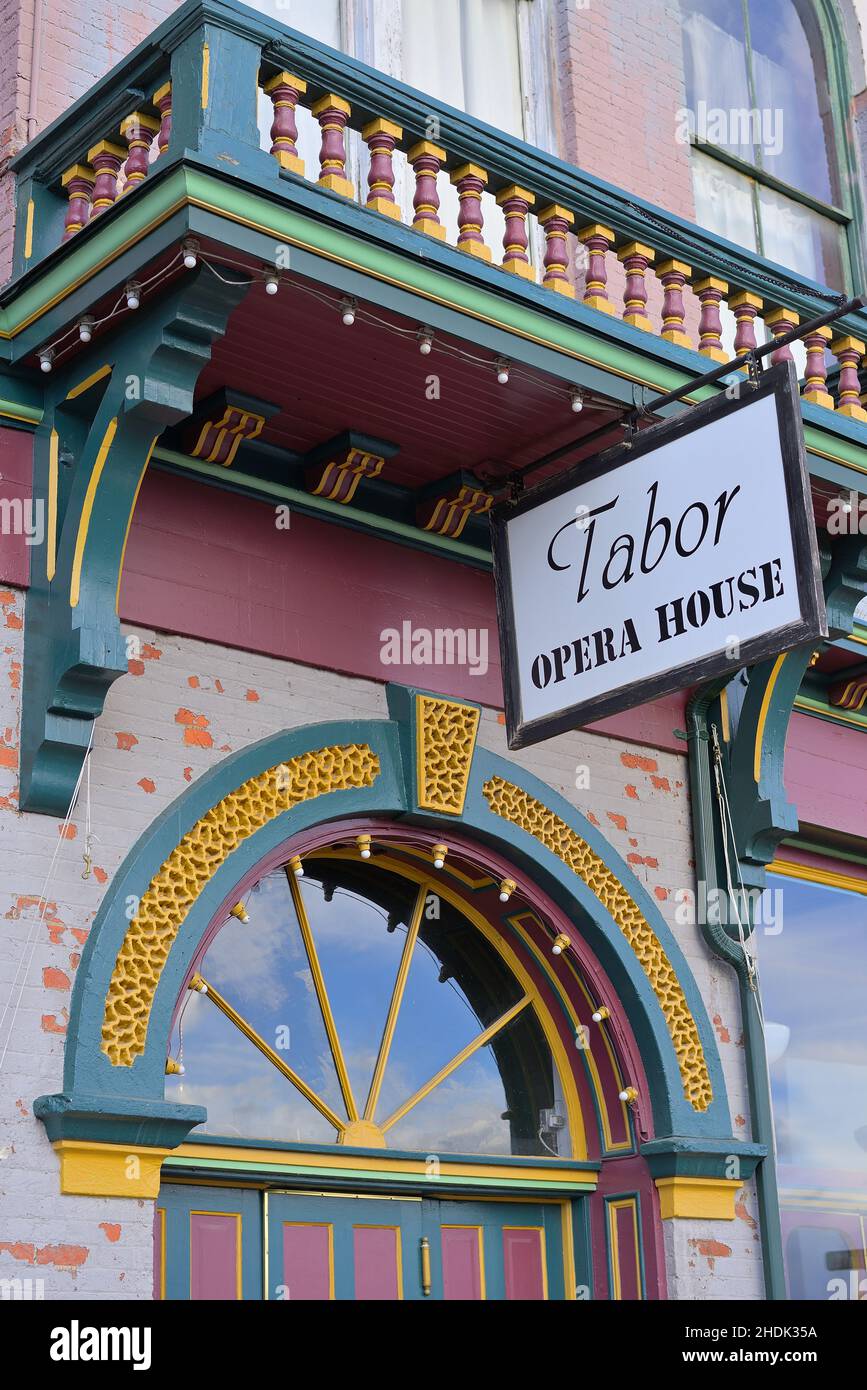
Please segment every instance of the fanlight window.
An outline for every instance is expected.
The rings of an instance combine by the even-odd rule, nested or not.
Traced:
[[[166,1097],[208,1107],[205,1131],[223,1136],[306,1143],[342,1143],[413,1151],[566,1157],[572,1154],[562,1091],[552,1052],[532,1002],[485,934],[427,884],[420,885],[378,865],[326,856],[304,860],[304,877],[295,877],[290,866],[264,876],[249,896],[247,925],[232,918],[211,941],[196,969],[208,992],[188,991],[178,1012],[170,1052],[184,1067],[183,1075],[166,1077]]]

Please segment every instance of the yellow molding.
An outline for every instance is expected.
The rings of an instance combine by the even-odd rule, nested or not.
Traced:
[[[361,131],[362,139],[366,142],[373,136],[377,134],[384,134],[392,137],[397,141],[401,140],[403,133],[402,126],[381,117],[370,121],[363,126]]]
[[[53,1147],[60,1160],[60,1185],[62,1194],[106,1197],[155,1198],[159,1193],[161,1165],[170,1149],[68,1139],[55,1141]]]
[[[443,162],[447,157],[447,151],[442,147],[428,140],[422,140],[415,143],[407,152],[407,160],[411,163],[425,155],[429,155]]]
[[[774,860],[768,866],[769,872],[799,880],[813,882],[821,886],[826,886],[867,895],[867,880],[820,868],[781,860]]]
[[[302,94],[307,92],[307,82],[302,78],[285,70],[276,74],[263,85],[262,89],[267,95],[271,95],[276,88],[285,85]]]
[[[317,119],[322,114],[331,110],[337,111],[348,117],[351,115],[351,106],[348,101],[333,93],[328,93],[315,102],[311,108],[311,114]]]
[[[122,160],[126,159],[128,151],[117,143],[109,140],[102,140],[96,144],[88,151],[87,156],[88,162],[92,165],[95,156],[103,154],[110,154]]]
[[[75,399],[86,392],[95,383],[111,373],[112,369],[111,365],[107,364],[101,367],[80,382],[67,393],[66,401]]]
[[[521,186],[516,184],[511,184],[500,191],[496,196],[496,203],[501,206],[506,202],[514,198],[518,198],[524,201],[531,207],[535,204],[535,195]]]
[[[780,673],[786,654],[782,654],[776,659],[763,696],[756,729],[754,752],[754,779],[757,785],[760,784],[762,747],[765,726],[775,685]]]
[[[203,44],[202,55],[202,72],[201,95],[201,108],[203,111],[207,108],[209,100],[209,84],[210,52],[208,43]]]
[[[35,206],[33,198],[28,200],[26,219],[24,247],[24,257],[26,261],[32,257],[34,220]]]
[[[118,425],[118,418],[114,417],[108,424],[89,480],[83,505],[76,539],[71,576],[69,602],[71,607],[75,608],[79,602],[81,573],[85,548],[93,506],[101,477]]]
[[[46,577],[49,582],[53,579],[56,569],[57,510],[58,490],[58,463],[59,437],[57,431],[52,428],[49,441],[49,464],[46,553]]]
[[[742,1182],[727,1179],[686,1176],[673,1176],[655,1179],[655,1184],[659,1193],[661,1219],[666,1220],[676,1218],[693,1218],[715,1220],[735,1220],[735,1193],[743,1186]]]
[[[427,895],[427,887],[423,883],[419,888],[412,916],[404,943],[379,1049],[363,1116],[364,1121],[374,1122],[381,1089],[406,985]],[[388,1126],[382,1125],[383,1132]]]
[[[463,179],[467,177],[474,177],[480,180],[482,183],[487,184],[488,178],[487,170],[471,162],[467,162],[450,172],[450,180],[455,186]]]

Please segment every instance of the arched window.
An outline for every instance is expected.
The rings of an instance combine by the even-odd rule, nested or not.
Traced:
[[[571,1157],[568,1113],[552,1049],[531,990],[516,977],[496,944],[498,932],[474,920],[421,876],[406,877],[394,855],[370,863],[338,851],[305,858],[302,878],[288,865],[267,874],[254,886],[247,903],[248,924],[232,916],[208,942],[195,967],[208,992],[185,990],[174,1028],[171,1053],[184,1067],[183,1075],[167,1076],[166,1097],[208,1107],[207,1132],[227,1137],[303,1143],[342,1143],[418,1152]]]
[[[686,93],[697,218],[699,224],[808,278],[842,290],[848,281],[845,229],[850,217],[836,107],[822,27],[814,0],[681,0]]]

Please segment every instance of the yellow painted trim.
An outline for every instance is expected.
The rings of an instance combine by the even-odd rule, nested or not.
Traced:
[[[88,376],[69,391],[66,398],[67,401],[75,399],[85,393],[92,386],[97,382],[112,372],[112,365],[106,364]]]
[[[587,1060],[587,1065],[600,1116],[605,1147],[608,1152],[631,1151],[632,1143],[630,1138],[629,1111],[626,1102],[619,1102],[623,1117],[624,1129],[627,1136],[623,1141],[613,1141],[603,1087],[592,1049],[588,1047],[583,1053]],[[525,928],[521,924],[521,918],[531,914],[524,912],[507,919],[545,975],[567,1014],[573,1030],[577,1033],[579,1020],[570,1000],[563,990],[547,957],[532,940]],[[596,1006],[570,954],[565,952],[559,958],[570,972],[592,1011]],[[598,1034],[609,1056],[615,1077],[619,1083],[618,1091],[622,1090],[624,1078],[606,1028],[599,1028]]]
[[[813,882],[821,886],[826,886],[867,895],[867,880],[812,866],[803,865],[781,860],[774,860],[768,866],[768,872],[804,881]]]
[[[564,1301],[576,1301],[577,1297],[576,1272],[575,1264],[573,1218],[571,1201],[566,1200],[561,1203],[561,1236],[563,1253],[564,1275]]]
[[[24,246],[24,257],[26,261],[32,257],[35,206],[33,198],[28,200],[25,231]]]
[[[203,111],[207,108],[209,99],[209,86],[210,54],[209,45],[205,41],[202,51],[202,73],[201,96],[201,108]]]
[[[643,1301],[637,1201],[634,1197],[612,1200],[606,1203],[613,1296],[613,1301],[621,1301],[622,1291],[619,1242],[616,1219],[616,1213],[620,1210],[629,1210],[632,1216],[636,1277],[639,1294],[639,1301]]]
[[[754,754],[754,779],[757,785],[760,783],[762,750],[764,731],[773,691],[785,658],[787,654],[782,654],[776,659],[763,696],[756,731]]]
[[[367,1172],[387,1172],[413,1179],[423,1179],[429,1187],[432,1182],[426,1158],[413,1159],[397,1156],[387,1150],[368,1155],[347,1154],[338,1145],[316,1152],[269,1149],[265,1144],[258,1148],[241,1148],[219,1144],[185,1143],[172,1152],[172,1157],[200,1160],[243,1162],[275,1169],[282,1167],[325,1170],[336,1174],[346,1169]],[[561,1188],[573,1181],[581,1189],[598,1185],[598,1173],[592,1170],[565,1171],[556,1160],[534,1167],[517,1164],[469,1163],[441,1158],[440,1174],[443,1179],[474,1177],[523,1182],[548,1182]],[[544,1198],[543,1192],[533,1192],[532,1200],[563,1200],[559,1196]],[[469,1195],[466,1200],[482,1200],[480,1190]],[[205,1176],[196,1175],[188,1180],[197,1183],[208,1180]],[[213,1180],[216,1184],[225,1186],[228,1179],[220,1177]],[[184,1175],[172,1173],[172,1182],[182,1180]],[[523,1201],[531,1200],[529,1195],[515,1199]],[[495,1201],[505,1200],[505,1196],[496,1195]],[[457,1200],[457,1195],[449,1194],[449,1200]]]
[[[548,1301],[549,1295],[547,1261],[546,1233],[544,1226],[512,1225],[508,1226],[504,1225],[502,1229],[504,1233],[508,1230],[521,1231],[531,1231],[538,1232],[540,1239],[540,1247],[543,1288],[543,1300]]]
[[[340,1134],[345,1127],[345,1122],[336,1115],[328,1106],[276,1052],[265,1041],[210,983],[204,981],[207,985],[206,996],[273,1065],[288,1079],[312,1106],[329,1121]],[[204,979],[200,976],[193,978]]]
[[[243,1298],[242,1265],[242,1246],[243,1224],[242,1213],[236,1212],[206,1211],[192,1208],[189,1213],[189,1249],[190,1253],[189,1276],[189,1294],[192,1299],[192,1282],[193,1278],[192,1257],[192,1219],[194,1215],[205,1216],[217,1216],[234,1220],[236,1227],[235,1241],[236,1245],[236,1299],[240,1302]]]
[[[655,1179],[655,1185],[659,1193],[660,1215],[663,1220],[678,1218],[693,1218],[715,1220],[735,1220],[735,1199],[737,1191],[743,1186],[742,1182],[727,1179],[685,1176],[672,1176]]]
[[[115,416],[109,423],[99,449],[92,473],[89,479],[79,524],[74,553],[71,577],[69,602],[71,607],[76,607],[79,601],[81,573],[89,525],[99,481],[118,427],[118,420]]]
[[[50,584],[56,572],[58,473],[59,434],[52,428],[49,440],[49,471],[48,482],[46,554],[46,577]]]
[[[108,1196],[136,1198],[157,1198],[160,1185],[160,1166],[170,1150],[163,1148],[105,1143],[72,1139],[55,1141],[52,1145],[60,1160],[60,1188],[63,1195]]]
[[[411,1096],[381,1124],[380,1128],[384,1134],[417,1104],[427,1096],[466,1060],[487,1043],[526,1007],[531,1003],[530,997],[527,994],[462,1049],[431,1078]]]
[[[720,709],[723,741],[728,744],[731,738],[730,717],[727,689],[723,689],[720,693]]]
[[[128,518],[121,552],[116,590],[115,611],[119,611],[119,597],[124,568],[126,550],[133,518],[141,488],[156,445],[160,436],[156,436],[152,442],[140,474],[133,497]]]
[[[333,1222],[316,1222],[285,1221],[281,1222],[282,1228],[290,1227],[297,1228],[301,1227],[318,1229],[323,1228],[328,1232],[328,1282],[329,1286],[328,1301],[333,1301],[335,1297],[335,1270],[334,1247],[334,1235]]]
[[[270,1282],[269,1213],[269,1191],[267,1187],[263,1191],[263,1213],[262,1217],[263,1225],[263,1301],[270,1301]]]
[[[418,892],[409,928],[405,939],[374,1071],[363,1115],[364,1121],[374,1121],[377,1106],[404,993],[427,894],[426,884],[422,883]],[[385,1132],[389,1125],[381,1125],[381,1131]]]
[[[479,1256],[479,1290],[480,1296],[479,1301],[486,1301],[486,1282],[483,1233],[483,1228],[477,1224],[467,1225],[451,1222],[440,1224],[440,1230],[462,1230],[475,1231],[477,1236]]]
[[[338,1079],[350,1122],[357,1122],[359,1116],[332,1009],[330,1003],[301,888],[297,876],[287,864],[286,874],[316,993]]]

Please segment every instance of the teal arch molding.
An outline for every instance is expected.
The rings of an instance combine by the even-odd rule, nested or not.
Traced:
[[[648,1079],[655,1134],[653,1153],[671,1152],[672,1171],[708,1174],[734,1146],[751,1172],[759,1151],[732,1138],[725,1086],[714,1034],[693,976],[676,942],[649,895],[601,834],[555,791],[508,760],[476,749],[460,814],[437,814],[421,810],[416,799],[415,759],[410,754],[412,691],[390,690],[393,719],[311,725],[277,734],[224,760],[180,796],[138,840],[114,878],[91,929],[74,985],[65,1056],[63,1093],[37,1099],[34,1112],[45,1122],[50,1138],[175,1147],[204,1116],[203,1109],[164,1102],[165,1050],[175,1001],[202,937],[236,882],[292,835],[335,819],[386,814],[437,827],[446,838],[451,824],[499,849],[558,902],[580,929],[607,971],[638,1042]],[[181,840],[219,803],[247,781],[313,752],[366,744],[377,768],[368,785],[318,794],[280,811],[241,840],[210,875],[181,921],[155,987],[143,1049],[126,1065],[115,1065],[102,1049],[106,1004],[116,963],[141,898]],[[635,953],[598,896],[564,862],[526,831],[494,813],[484,792],[493,777],[501,779],[540,803],[585,842],[637,905],[674,969],[698,1031],[713,1095],[705,1110],[697,1110],[686,1100],[677,1056],[661,1006]]]
[[[66,814],[94,726],[112,682],[127,670],[127,654],[117,615],[117,597],[128,530],[141,481],[152,451],[163,428],[191,414],[196,380],[208,363],[214,341],[225,332],[229,317],[247,290],[249,279],[226,284],[202,269],[187,273],[155,305],[137,310],[134,322],[115,338],[99,334],[87,353],[75,353],[70,364],[51,373],[34,451],[34,494],[46,517],[44,541],[31,555],[31,582],[26,603],[21,742],[21,807],[25,810],[57,815]]]

